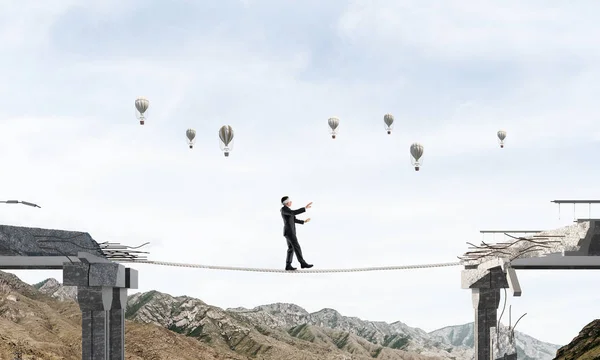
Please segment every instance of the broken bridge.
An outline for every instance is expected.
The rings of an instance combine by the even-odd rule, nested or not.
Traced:
[[[500,289],[510,289],[514,296],[521,296],[522,292],[515,270],[560,270],[565,269],[600,270],[600,219],[576,219],[574,224],[553,230],[544,231],[540,230],[506,230],[480,231],[484,233],[503,233],[510,237],[512,241],[492,244],[483,242],[479,245],[470,244],[470,250],[460,257],[464,266],[461,276],[462,289],[471,289],[475,312],[474,331],[475,360],[502,359],[493,353],[494,337],[490,335],[497,325],[497,311],[500,301]],[[516,360],[516,353],[503,355]],[[530,233],[534,235],[520,236],[512,236],[511,234],[523,234]],[[573,201],[555,201],[559,203],[573,203]],[[575,201],[578,202],[593,203],[598,201]]]
[[[88,233],[82,232],[0,225],[0,269],[16,270],[31,269],[63,269],[63,286],[77,286],[77,296],[82,315],[82,360],[125,360],[125,312],[127,301],[127,289],[138,289],[138,271],[111,260],[134,260],[142,257],[144,252],[123,245],[111,243],[97,243]]]

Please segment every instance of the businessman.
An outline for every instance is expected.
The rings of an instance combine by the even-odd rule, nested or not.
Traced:
[[[291,210],[292,201],[288,196],[284,196],[281,200],[283,206],[281,209],[281,214],[284,224],[284,230],[283,234],[287,241],[288,246],[285,270],[296,270],[296,268],[292,267],[293,254],[295,253],[298,261],[303,269],[313,267],[313,265],[308,263],[304,260],[298,240],[296,236],[296,230],[295,223],[301,224],[308,223],[311,219],[302,220],[298,220],[295,215],[303,213],[309,208],[311,208],[312,202],[311,202],[303,208],[295,210]]]

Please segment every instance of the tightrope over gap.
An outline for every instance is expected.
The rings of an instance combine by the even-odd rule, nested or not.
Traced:
[[[354,272],[381,271],[418,269],[457,266],[461,265],[461,262],[442,263],[432,264],[407,265],[397,266],[373,267],[357,268],[335,269],[300,269],[290,271],[286,270],[263,268],[234,267],[228,266],[220,266],[180,263],[159,261],[141,260],[115,260],[113,261],[124,263],[137,263],[168,266],[177,267],[198,268],[216,270],[226,270],[233,271],[256,272],[283,273],[331,273]]]

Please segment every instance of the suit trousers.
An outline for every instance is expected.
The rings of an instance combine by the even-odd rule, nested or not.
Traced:
[[[299,246],[298,240],[295,234],[287,234],[283,236],[286,238],[288,246],[286,262],[286,265],[291,265],[293,259],[293,255],[295,252],[296,257],[300,264],[306,263],[303,257],[300,245]]]

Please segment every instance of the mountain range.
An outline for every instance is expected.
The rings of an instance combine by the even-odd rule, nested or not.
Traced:
[[[451,326],[430,332],[411,327],[399,321],[392,323],[362,320],[357,318],[344,316],[335,310],[328,308],[312,313],[294,304],[279,303],[259,306],[252,309],[240,308],[223,309],[205,303],[201,300],[186,296],[173,296],[156,291],[129,295],[126,316],[129,322],[166,329],[188,338],[195,338],[201,343],[236,360],[238,355],[242,358],[269,359],[402,359],[451,359],[460,360],[473,358],[473,323]],[[519,359],[554,360],[560,346],[543,342],[515,330],[516,347]],[[62,302],[72,303],[77,300],[75,288],[62,286],[56,279],[48,279],[34,286],[39,292]]]

